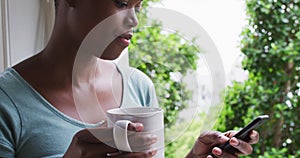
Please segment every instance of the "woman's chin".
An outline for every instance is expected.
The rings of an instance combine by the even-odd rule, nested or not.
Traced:
[[[129,44],[126,43],[126,44],[117,40],[116,40],[112,42],[104,51],[100,56],[101,59],[108,60],[114,60],[118,58],[124,50],[125,49],[127,48]]]
[[[116,59],[121,55],[122,51],[119,52],[121,53],[114,53],[116,52],[112,53],[113,52],[107,53],[103,53],[100,57],[100,59],[107,60],[115,60]]]

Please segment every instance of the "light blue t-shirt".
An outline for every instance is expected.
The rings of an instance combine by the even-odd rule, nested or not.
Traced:
[[[36,91],[12,68],[9,68],[0,74],[0,157],[36,158],[45,157],[62,157],[70,144],[75,133],[84,128],[89,127],[89,128],[98,126],[100,124],[90,124],[84,123],[67,116],[55,108]],[[127,67],[118,67],[123,79],[123,95],[121,107],[152,106],[157,106],[157,101],[153,84],[149,78],[139,70]]]

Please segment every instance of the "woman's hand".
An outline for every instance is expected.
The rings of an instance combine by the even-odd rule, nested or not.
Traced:
[[[214,156],[220,158],[235,158],[239,156],[240,155],[248,155],[252,153],[253,149],[251,145],[257,143],[259,139],[259,133],[255,131],[250,131],[249,135],[251,139],[246,142],[235,138],[232,136],[238,132],[234,131],[229,131],[225,133],[215,132],[206,132],[200,135],[194,145],[192,149],[188,154],[186,158],[212,158],[214,154]],[[228,153],[217,147],[218,146],[224,143],[229,140],[230,140],[230,144],[239,151],[236,155],[231,155],[233,154]]]
[[[99,127],[101,128],[89,129],[84,129],[75,134],[71,143],[64,156],[64,158],[90,158],[99,157],[103,158],[107,157],[116,158],[151,158],[156,154],[157,150],[151,150],[149,146],[157,141],[156,137],[144,135],[144,136],[139,135],[137,136],[131,135],[130,141],[135,142],[135,145],[148,146],[149,150],[142,152],[136,152],[132,153],[124,152],[119,152],[115,147],[113,139],[113,130],[110,126],[109,128],[105,127]],[[139,123],[129,123],[128,130],[137,132],[141,132],[143,129],[143,125]]]

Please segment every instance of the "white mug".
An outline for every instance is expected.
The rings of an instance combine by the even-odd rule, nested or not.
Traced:
[[[142,123],[144,127],[143,131],[136,133],[155,135],[158,137],[158,141],[151,146],[152,147],[157,149],[158,151],[154,158],[164,158],[164,125],[163,110],[159,108],[147,107],[137,107],[133,108],[119,108],[111,109],[107,111],[108,123],[108,127],[113,127],[114,142],[117,148],[122,151],[137,152],[138,149],[132,149],[129,143],[128,138],[128,134],[127,127],[130,122],[135,122]]]

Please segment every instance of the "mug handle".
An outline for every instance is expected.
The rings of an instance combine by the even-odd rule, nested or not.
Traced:
[[[131,121],[127,120],[117,120],[119,121],[115,122],[113,129],[113,136],[115,144],[117,149],[121,151],[132,152],[132,150],[129,144],[128,137],[128,131],[127,131],[129,123],[131,123]]]

